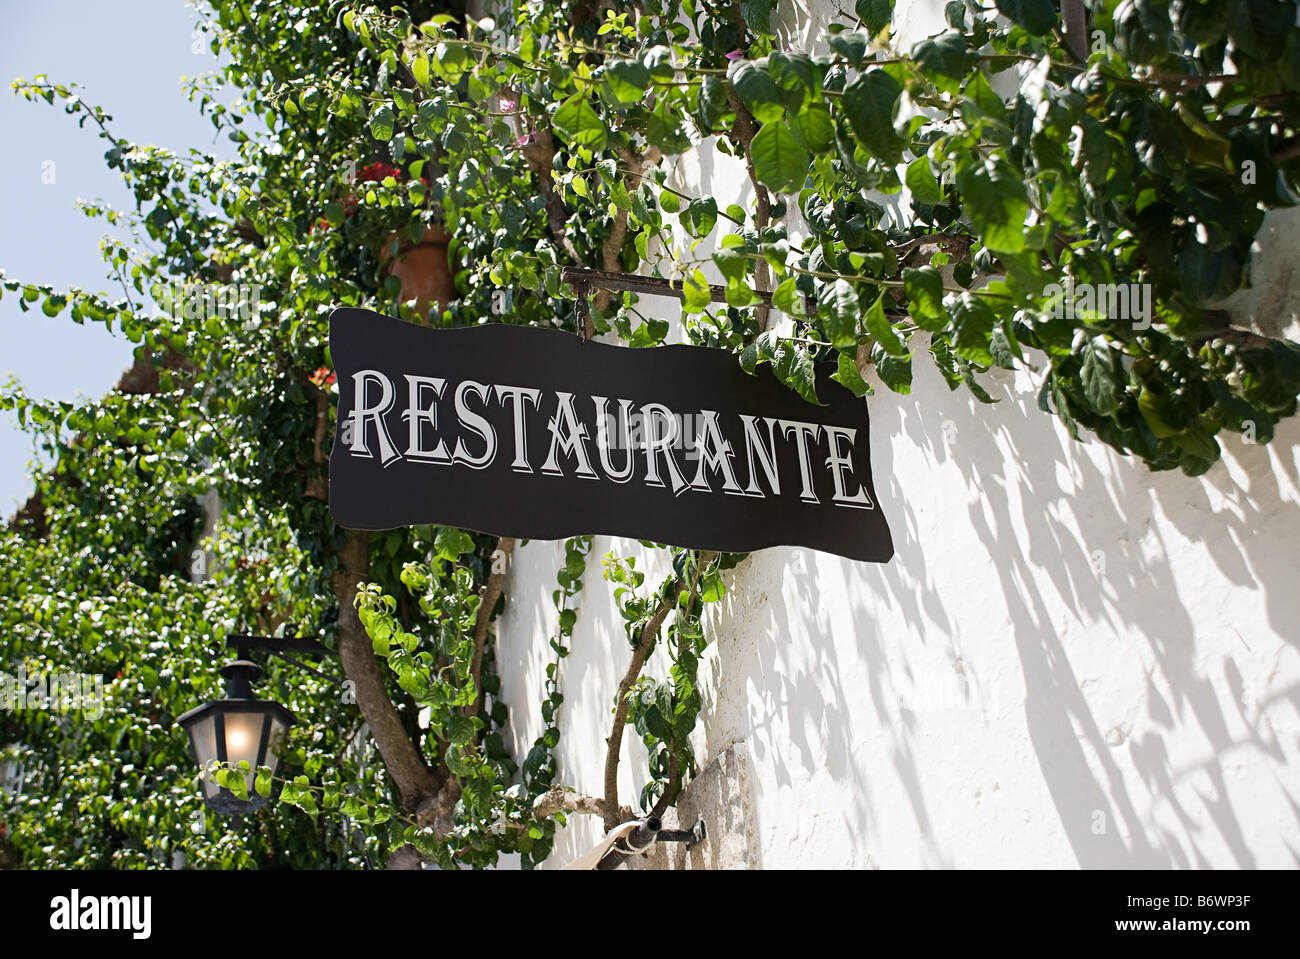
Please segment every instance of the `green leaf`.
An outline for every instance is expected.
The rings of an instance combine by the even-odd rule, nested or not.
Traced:
[[[615,62],[606,68],[605,77],[610,92],[617,101],[624,104],[634,103],[641,99],[651,82],[650,72],[644,64],[635,60],[621,60]]]
[[[717,569],[710,569],[702,576],[700,587],[700,597],[703,602],[716,602],[722,599],[726,592],[726,587]]]
[[[930,205],[942,203],[944,197],[940,185],[930,169],[928,157],[923,155],[912,161],[907,167],[905,175],[905,182],[915,201],[919,203]]]
[[[824,310],[823,325],[832,344],[838,348],[855,347],[857,339],[860,316],[860,303],[859,298],[852,284],[843,279],[839,279],[824,290],[822,306]]]
[[[973,73],[968,80],[964,89],[964,95],[974,103],[983,115],[996,119],[1003,119],[1006,114],[1006,107],[1001,97],[994,91],[984,70],[981,68]]]
[[[423,55],[419,55],[413,61],[411,67],[412,74],[417,84],[421,87],[427,87],[429,84],[430,70],[428,58]]]
[[[877,343],[891,356],[901,356],[907,353],[905,344],[898,336],[887,316],[884,309],[885,295],[883,291],[866,313],[866,325],[868,330]]]
[[[456,715],[451,718],[447,726],[447,737],[449,742],[459,745],[464,745],[470,743],[476,733],[476,726],[473,720],[464,716]]]
[[[742,281],[747,276],[750,261],[735,248],[727,245],[725,241],[721,248],[713,254],[712,258],[722,274],[728,280]],[[734,238],[734,233],[725,239]]]
[[[855,356],[856,350],[838,352],[837,370],[830,378],[846,387],[856,396],[860,397],[872,393],[872,388],[862,377],[857,367]]]
[[[444,752],[445,763],[448,769],[452,774],[458,777],[465,777],[473,774],[473,769],[465,760],[459,746],[453,745]]]
[[[989,343],[989,349],[994,365],[1000,368],[1010,370],[1015,369],[1015,354],[1003,327],[993,329]]]
[[[932,332],[944,329],[947,325],[947,316],[943,306],[943,281],[941,275],[937,269],[927,266],[919,269],[905,268],[903,272],[904,287],[909,303],[909,314],[918,327]]]
[[[463,46],[457,43],[439,43],[435,50],[434,57],[431,63],[431,69],[450,84],[456,84],[469,66],[469,55]]]
[[[760,182],[776,192],[785,193],[795,192],[802,187],[807,174],[810,160],[808,152],[798,142],[785,125],[778,123],[771,123],[764,126],[752,140],[750,150],[756,174]]]
[[[788,277],[779,283],[773,294],[772,302],[777,309],[788,316],[803,316],[805,312],[805,304],[803,295],[798,291],[795,278]]]
[[[784,100],[782,92],[768,72],[747,60],[734,60],[729,70],[728,77],[737,94],[756,120],[763,124],[780,122],[784,115]]]
[[[1195,458],[1213,463],[1219,459],[1221,451],[1213,435],[1198,423],[1186,430],[1171,437],[1172,441],[1181,449]]]
[[[645,727],[649,734],[660,740],[667,740],[670,735],[668,726],[657,704],[651,706],[644,714],[644,721]]]
[[[912,363],[910,354],[895,356],[881,350],[877,350],[875,364],[876,370],[881,379],[893,392],[903,395],[909,395],[911,391],[912,377]]]
[[[1097,338],[1084,345],[1081,379],[1089,405],[1098,413],[1104,416],[1112,414],[1120,407],[1128,378],[1119,360],[1119,355],[1109,348],[1103,339]]]
[[[1023,182],[1008,170],[1004,162],[999,162],[991,168],[981,162],[964,165],[958,172],[957,185],[966,203],[966,210],[987,247],[991,250],[1016,254],[1026,249],[1025,229],[1029,210],[1027,192]]]
[[[700,312],[707,307],[712,300],[712,294],[707,279],[699,269],[695,269],[684,281],[684,307],[688,313]]]
[[[691,201],[683,218],[683,224],[692,235],[697,238],[702,238],[708,235],[713,229],[717,220],[717,204],[714,197],[710,196]]]
[[[1176,435],[1179,431],[1164,419],[1165,409],[1165,401],[1160,395],[1145,387],[1139,395],[1138,404],[1139,411],[1148,427],[1159,438],[1167,438]]]
[[[834,146],[834,125],[829,110],[819,105],[813,105],[802,110],[794,117],[792,130],[800,140],[803,146],[812,153],[819,154],[831,151]]]
[[[905,144],[895,131],[893,124],[894,111],[903,90],[896,80],[882,69],[874,67],[845,88],[841,100],[855,136],[872,155],[888,162],[898,162]]]
[[[394,134],[394,111],[391,103],[383,103],[376,107],[371,114],[368,122],[368,126],[371,134],[375,139],[384,142],[390,141]]]
[[[563,103],[554,115],[552,123],[555,130],[572,146],[586,147],[596,153],[607,146],[607,131],[599,116],[584,94],[575,94]]]
[[[992,310],[980,296],[970,293],[963,293],[950,299],[947,306],[951,318],[953,350],[960,356],[984,366],[992,366],[992,358],[989,348],[989,342],[996,318]]]
[[[1222,37],[1228,25],[1233,9],[1233,5],[1211,2],[1189,2],[1182,5],[1179,17],[1179,25],[1185,36],[1196,44],[1206,47],[1213,45]]]
[[[759,298],[752,288],[746,285],[741,279],[734,277],[728,277],[725,287],[725,300],[729,306],[743,308],[759,302]]]
[[[821,90],[820,71],[806,54],[785,53],[774,51],[768,55],[768,71],[782,91],[787,115],[793,120],[801,110],[810,105],[811,101]]]
[[[942,77],[955,81],[964,78],[978,58],[968,45],[962,34],[949,32],[936,38],[924,40],[913,47],[912,56],[921,70],[931,78]],[[958,84],[940,84],[944,89],[955,90]]]
[[[848,30],[831,34],[827,43],[833,52],[841,56],[850,64],[856,67],[863,62],[871,39],[865,32],[856,30]]]
[[[455,561],[462,555],[475,549],[472,537],[460,529],[445,526],[439,528],[434,544],[435,549],[439,557],[446,560]]]
[[[807,401],[816,405],[825,405],[817,398],[815,382],[815,368],[808,352],[794,342],[787,340],[779,340],[772,363],[773,371],[779,380],[796,391]]]
[[[761,35],[771,33],[770,18],[773,6],[769,0],[740,0],[740,9],[746,24],[752,32]]]
[[[894,0],[856,0],[854,9],[857,16],[864,24],[868,32],[874,36],[890,25],[894,6]]]
[[[249,797],[248,782],[244,775],[240,772],[236,770],[226,770],[225,784],[236,797],[242,800],[247,800]]]
[[[1057,21],[1057,9],[1052,0],[995,0],[995,5],[998,11],[1029,33],[1040,36],[1048,34]]]

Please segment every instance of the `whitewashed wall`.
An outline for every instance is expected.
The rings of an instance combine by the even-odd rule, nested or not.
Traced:
[[[1296,867],[1300,853],[1300,421],[1286,422],[1269,448],[1224,437],[1225,459],[1202,478],[1154,473],[1096,443],[1078,444],[1036,406],[1034,373],[995,373],[987,379],[998,404],[981,406],[964,389],[952,394],[921,351],[910,397],[881,388],[869,402],[875,481],[898,551],[888,566],[861,564],[800,548],[757,552],[728,576],[729,593],[705,623],[712,643],[700,669],[705,697],[696,743],[702,767],[729,749],[743,757],[744,776],[727,767],[728,788],[743,793],[745,853],[712,857],[712,865],[899,867]],[[599,796],[613,692],[630,656],[610,588],[600,577],[600,554],[635,555],[656,582],[668,558],[629,541],[596,538],[569,658],[563,662],[562,782]],[[550,595],[563,554],[559,544],[533,542],[516,551],[497,648],[517,756],[523,756],[540,730],[539,703],[556,618]],[[1248,303],[1261,319],[1296,336],[1296,219],[1271,220]],[[670,183],[688,194],[714,193],[721,204],[751,200],[742,168],[712,151],[679,158]],[[601,831],[592,817],[573,817],[548,865],[562,865],[593,844]],[[633,802],[644,780],[645,750],[629,727],[621,764],[620,800]],[[942,26],[942,3],[916,3],[899,12],[905,46]],[[802,49],[825,21],[801,7],[788,15]],[[675,300],[646,300],[662,317],[677,317]],[[663,677],[667,666],[657,653],[647,672]]]

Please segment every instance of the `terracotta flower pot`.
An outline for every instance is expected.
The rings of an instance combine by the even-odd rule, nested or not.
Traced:
[[[401,238],[396,255],[389,260],[389,249],[395,233],[390,236],[381,249],[380,259],[389,274],[397,277],[401,282],[400,299],[404,301],[416,299],[419,312],[426,313],[431,305],[436,303],[439,310],[444,309],[455,297],[455,289],[448,257],[450,236],[442,226],[435,224],[426,228],[420,242],[414,243],[407,238]]]

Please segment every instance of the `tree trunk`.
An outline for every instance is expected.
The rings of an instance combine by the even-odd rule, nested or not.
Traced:
[[[412,813],[437,792],[439,782],[408,735],[389,695],[383,673],[374,653],[373,645],[360,620],[355,604],[358,584],[368,575],[368,533],[349,531],[344,549],[339,555],[340,567],[334,581],[334,590],[340,605],[338,646],[344,672],[353,685],[355,698],[388,771],[401,794],[403,806]]]

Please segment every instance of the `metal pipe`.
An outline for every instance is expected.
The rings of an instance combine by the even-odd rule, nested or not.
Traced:
[[[637,828],[613,846],[600,861],[595,868],[599,870],[613,870],[635,855],[639,854],[653,845],[663,824],[657,817],[649,816],[639,821]]]

